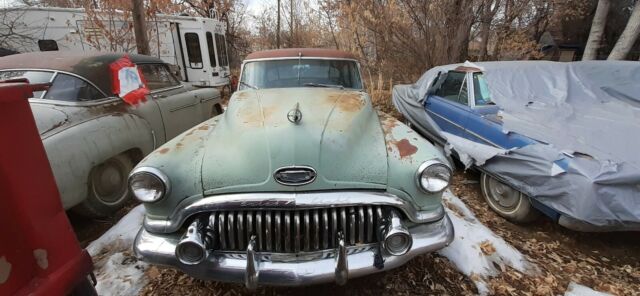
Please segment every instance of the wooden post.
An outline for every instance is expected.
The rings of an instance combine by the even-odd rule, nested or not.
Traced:
[[[132,10],[134,30],[136,42],[137,50],[138,54],[150,55],[150,51],[147,33],[144,9],[144,5],[143,0],[132,0]]]

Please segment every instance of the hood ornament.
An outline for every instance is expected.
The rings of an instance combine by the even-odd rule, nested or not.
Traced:
[[[298,124],[301,120],[302,118],[302,114],[300,110],[299,109],[299,103],[296,103],[295,107],[287,113],[287,118],[290,122],[294,124]]]

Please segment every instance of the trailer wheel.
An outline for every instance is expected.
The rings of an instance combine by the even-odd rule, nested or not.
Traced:
[[[133,167],[133,162],[125,153],[111,158],[93,168],[89,175],[88,185],[89,193],[86,199],[78,206],[77,212],[85,216],[96,217],[105,217],[110,215],[124,206],[130,199],[130,194],[128,186],[128,175]]]
[[[513,222],[522,223],[532,222],[538,218],[540,214],[531,204],[528,197],[523,193],[500,181],[492,177],[485,173],[482,173],[480,183],[483,196],[490,207],[493,210],[501,216]]]

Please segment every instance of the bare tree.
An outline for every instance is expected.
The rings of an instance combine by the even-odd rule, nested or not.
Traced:
[[[277,19],[276,38],[276,48],[280,48],[280,27],[281,21],[280,23],[281,7],[281,0],[277,0]]]
[[[609,56],[607,60],[621,60],[626,58],[638,37],[640,33],[640,2],[637,2],[634,7],[633,11],[624,30],[616,43]]]
[[[594,17],[592,23],[590,32],[583,56],[583,60],[593,60],[597,58],[598,51],[601,46],[602,34],[603,36],[606,23],[607,15],[609,11],[610,4],[610,0],[599,0]]]
[[[148,38],[147,33],[147,26],[145,18],[144,5],[143,0],[132,0],[132,7],[133,23],[135,35],[137,50],[138,54],[150,55],[150,51]]]
[[[482,4],[482,13],[480,21],[479,29],[479,33],[481,40],[479,56],[480,60],[486,60],[488,56],[488,51],[487,49],[491,31],[490,32],[491,23],[496,13],[500,7],[501,0],[484,0]]]
[[[7,9],[0,12],[0,48],[7,49],[19,52],[24,50],[26,48],[32,48],[36,41],[34,37],[39,30],[35,29],[30,29],[23,21],[25,11],[16,9]]]

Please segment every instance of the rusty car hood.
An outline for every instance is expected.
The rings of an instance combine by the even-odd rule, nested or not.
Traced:
[[[383,132],[377,115],[366,93],[358,91],[327,88],[310,88],[306,87],[240,91],[234,94],[225,113],[207,140],[202,166],[202,180],[204,195],[233,192],[298,191],[337,189],[384,189],[387,181],[387,153]],[[273,175],[276,170],[288,166],[307,166],[315,169],[318,175],[314,182],[301,186],[286,186],[275,182]],[[289,121],[287,114],[297,109],[303,117],[298,124]]]

